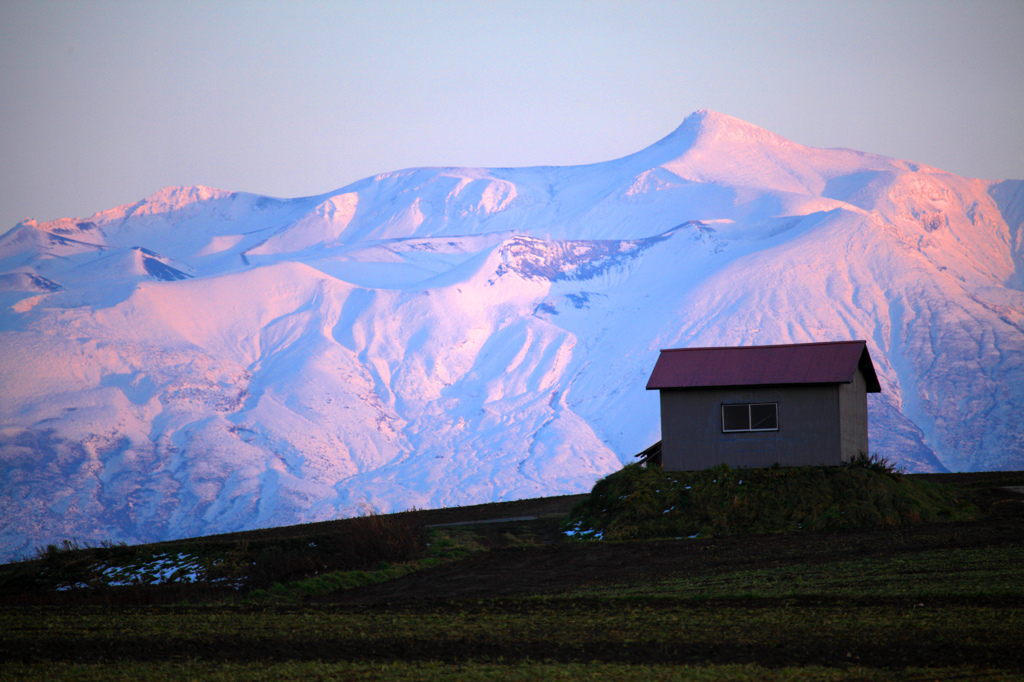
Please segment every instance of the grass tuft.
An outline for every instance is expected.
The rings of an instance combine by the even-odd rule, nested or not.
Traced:
[[[863,457],[851,467],[805,467],[758,469],[734,469],[724,464],[705,471],[677,472],[632,464],[596,483],[589,497],[574,507],[563,527],[565,534],[582,539],[624,540],[658,538],[705,537],[745,533],[762,534],[803,530],[819,530],[967,519],[976,517],[977,509],[956,497],[953,487],[904,477],[884,460]]]

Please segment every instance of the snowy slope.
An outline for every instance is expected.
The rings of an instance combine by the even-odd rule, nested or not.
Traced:
[[[1024,435],[1015,416],[1024,406],[1024,182],[970,180],[916,164],[852,151],[810,149],[723,114],[696,112],[668,137],[628,157],[590,166],[510,169],[411,169],[369,178],[327,195],[286,200],[195,187],[166,189],[142,201],[79,220],[22,223],[0,238],[0,557],[10,557],[57,539],[146,541],[382,511],[580,492],[659,438],[657,396],[643,389],[659,348],[866,338],[884,390],[869,399],[872,449],[916,471],[1022,468]]]

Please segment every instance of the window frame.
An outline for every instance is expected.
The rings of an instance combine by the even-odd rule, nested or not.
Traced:
[[[722,433],[755,433],[777,431],[779,430],[778,401],[774,402],[768,401],[764,402],[740,403],[727,403],[723,402],[721,405],[721,425]],[[750,428],[753,422],[752,409],[755,406],[764,406],[769,405],[773,406],[775,415],[775,423],[774,427],[768,428]],[[747,406],[747,428],[739,429],[726,429],[726,424],[725,411],[726,407],[737,407],[740,406]]]

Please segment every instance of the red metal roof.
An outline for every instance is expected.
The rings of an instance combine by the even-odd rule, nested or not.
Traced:
[[[662,350],[647,385],[647,389],[698,388],[735,386],[848,383],[852,381],[856,370],[860,369],[866,380],[868,392],[881,392],[880,386],[864,340],[853,341],[757,346],[668,349]]]

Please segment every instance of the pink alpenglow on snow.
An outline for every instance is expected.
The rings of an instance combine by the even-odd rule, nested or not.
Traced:
[[[915,163],[847,150],[809,148],[723,114],[701,110],[663,140],[624,158],[586,166],[501,169],[418,168],[382,174],[320,196],[286,200],[206,188],[169,188],[134,204],[80,219],[22,223],[0,238],[0,452],[4,466],[0,555],[8,558],[61,538],[138,542],[354,515],[368,505],[382,512],[581,492],[660,438],[658,399],[644,384],[661,348],[761,345],[865,339],[883,392],[869,396],[870,449],[913,471],[1016,469],[1024,465],[1024,436],[1017,417],[1024,406],[1024,182],[971,180]]]

